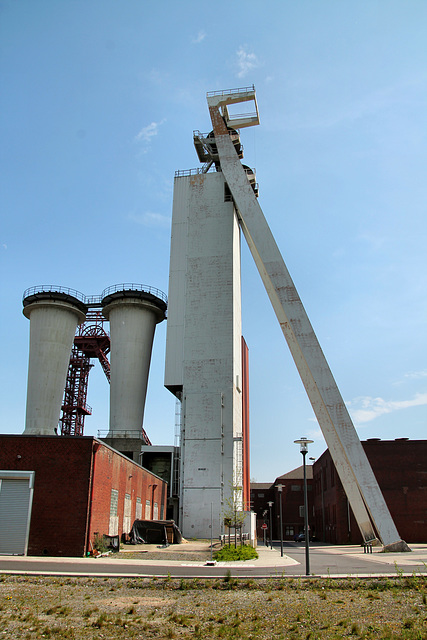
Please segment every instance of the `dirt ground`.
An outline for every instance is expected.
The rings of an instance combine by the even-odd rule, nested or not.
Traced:
[[[73,578],[0,575],[0,637],[29,640],[42,638],[117,639],[175,638],[185,640],[197,638],[212,639],[243,638],[264,640],[271,639],[375,638],[407,640],[427,638],[427,582],[425,577],[418,576],[381,579],[297,579],[281,578],[257,581],[229,577],[212,580],[196,580],[129,578]]]
[[[210,541],[204,540],[198,540],[196,541],[186,541],[181,544],[170,545],[166,547],[154,544],[132,545],[121,545],[120,552],[112,555],[111,557],[146,560],[159,560],[164,561],[166,560],[188,562],[199,562],[203,563],[210,559]],[[213,542],[213,552],[221,546],[219,542]]]

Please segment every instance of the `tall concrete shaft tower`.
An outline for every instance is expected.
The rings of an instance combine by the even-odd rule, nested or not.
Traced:
[[[170,272],[169,284],[165,384],[182,402],[181,427],[181,454],[180,523],[184,536],[210,537],[211,513],[213,513],[213,536],[220,533],[224,509],[234,493],[233,487],[242,485],[241,308],[240,275],[240,233],[236,212],[221,172],[201,173],[197,171],[177,173],[174,186]]]
[[[30,341],[25,434],[42,435],[54,435],[58,424],[71,350],[77,325],[85,320],[87,309],[84,296],[76,291],[59,287],[47,287],[42,286],[29,289],[24,293],[23,306],[23,313],[30,321]]]
[[[102,295],[102,306],[103,314],[110,324],[111,351],[110,356],[110,418],[109,433],[104,440],[138,462],[142,441],[142,428],[152,348],[156,324],[165,319],[167,304],[165,295],[158,290],[142,285],[116,285],[105,290]]]

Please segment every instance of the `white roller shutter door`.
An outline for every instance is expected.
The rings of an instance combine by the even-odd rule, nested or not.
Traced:
[[[27,551],[29,529],[31,514],[34,472],[9,472],[0,470],[0,554],[9,555],[25,555]]]

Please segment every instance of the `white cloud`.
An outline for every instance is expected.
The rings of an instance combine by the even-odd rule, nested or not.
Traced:
[[[374,398],[367,396],[357,398],[347,403],[348,408],[354,421],[358,424],[369,422],[382,415],[391,413],[400,410],[418,406],[427,405],[427,393],[417,393],[412,399],[397,401],[387,401],[380,397]]]
[[[3,249],[6,250],[8,249],[6,248],[8,248],[6,243],[3,243],[2,246]]]
[[[137,213],[133,212],[128,215],[129,220],[138,224],[149,227],[154,227],[169,228],[171,223],[171,218],[162,214],[151,212]]]
[[[142,128],[136,136],[135,141],[139,142],[143,142],[149,144],[152,138],[159,134],[159,127],[165,122],[164,118],[161,122],[153,122],[146,126]]]
[[[405,378],[414,379],[419,379],[427,377],[427,369],[424,370],[411,372],[406,373],[404,376]]]
[[[206,37],[206,32],[205,32],[202,30],[200,30],[197,35],[195,39],[194,37],[192,41],[194,44],[198,44],[202,42]]]
[[[257,56],[253,53],[248,52],[245,47],[241,46],[237,52],[237,63],[238,71],[237,75],[240,79],[244,77],[250,72],[254,69],[260,66]]]

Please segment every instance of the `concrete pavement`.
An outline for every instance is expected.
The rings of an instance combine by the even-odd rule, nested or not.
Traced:
[[[161,550],[161,559],[145,559],[142,552],[138,558],[132,557],[127,558],[124,552],[118,557],[113,554],[106,557],[94,558],[55,558],[24,556],[0,556],[0,573],[43,575],[151,577],[191,577],[218,578],[230,571],[233,576],[261,578],[282,576],[286,577],[305,576],[305,546],[299,544],[285,543],[283,557],[281,556],[280,543],[275,542],[272,549],[261,544],[257,548],[259,559],[242,562],[219,562],[210,567],[204,559],[199,561],[187,560],[185,556],[198,551],[208,552],[210,548],[206,541],[194,541],[184,545],[175,545]],[[412,553],[381,553],[380,549],[373,549],[373,554],[365,554],[362,547],[353,545],[345,546],[332,546],[315,543],[310,546],[310,575],[330,577],[343,577],[348,576],[371,577],[421,574],[427,576],[427,544],[411,544]],[[160,553],[157,545],[144,545],[144,547],[133,547],[129,549],[133,554],[143,551]]]

